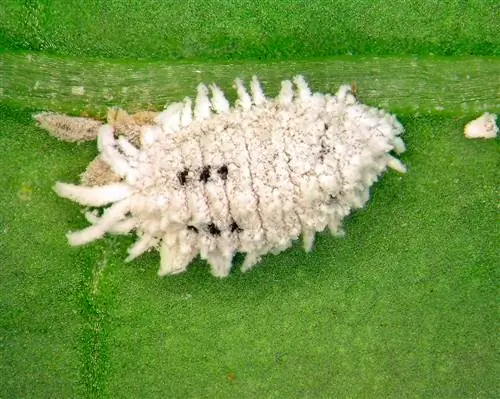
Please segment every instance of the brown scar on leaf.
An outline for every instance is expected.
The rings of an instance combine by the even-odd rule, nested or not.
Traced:
[[[26,183],[22,185],[17,194],[19,199],[23,202],[27,202],[31,200],[32,195],[33,191],[31,184],[27,183]]]
[[[227,375],[227,380],[232,383],[236,382],[237,378],[235,374],[236,373],[230,372],[228,372]]]
[[[61,140],[69,142],[80,142],[94,140],[96,139],[100,128],[104,123],[96,119],[85,117],[77,117],[51,112],[43,112],[32,116],[41,128],[47,131],[53,136]],[[158,112],[148,111],[141,111],[133,114],[129,114],[124,110],[120,108],[110,108],[107,113],[107,123],[115,127],[116,134],[124,136],[134,145],[139,146],[140,142],[140,134],[142,126],[154,123],[154,119],[158,114]],[[80,175],[81,183],[86,186],[98,186],[120,181],[121,179],[98,155],[87,167],[85,171]]]
[[[357,98],[358,97],[359,89],[357,84],[354,80],[351,84],[351,91],[354,96],[355,97]]]

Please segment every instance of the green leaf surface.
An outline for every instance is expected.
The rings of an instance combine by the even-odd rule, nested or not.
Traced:
[[[484,111],[499,112],[500,41],[497,31],[498,2],[370,1],[182,1],[5,1],[0,5],[0,385],[0,398],[97,397],[122,398],[492,398],[498,395],[498,223],[498,140],[467,140],[463,135],[464,124]],[[123,261],[133,237],[109,237],[81,248],[69,248],[64,234],[87,225],[79,207],[52,192],[54,181],[74,182],[97,152],[95,143],[75,144],[60,142],[35,126],[31,114],[39,109],[102,116],[109,105],[120,105],[131,111],[151,107],[159,110],[166,102],[194,95],[197,82],[217,82],[229,93],[233,77],[249,78],[254,73],[262,77],[267,92],[274,96],[281,80],[303,72],[315,91],[334,91],[340,83],[356,82],[361,101],[396,112],[406,129],[404,138],[409,150],[400,157],[409,168],[406,176],[388,171],[374,187],[368,205],[347,219],[345,239],[319,233],[313,253],[304,253],[299,244],[278,256],[268,255],[253,271],[243,274],[236,268],[226,280],[213,278],[204,262],[196,260],[184,274],[158,279],[159,254],[150,252],[130,264]]]
[[[361,55],[439,54],[444,55],[500,55],[498,28],[499,3],[495,0],[462,1],[458,0],[438,1],[392,0],[300,0],[294,1],[272,0],[182,0],[167,0],[159,2],[155,0],[128,1],[118,0],[30,0],[23,4],[16,0],[4,0],[2,6],[3,15],[0,19],[0,44],[9,49],[41,50],[62,55],[138,59],[203,60],[292,60],[350,54]]]

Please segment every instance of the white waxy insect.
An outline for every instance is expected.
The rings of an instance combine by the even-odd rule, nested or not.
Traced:
[[[142,127],[141,141],[136,147],[123,137],[115,138],[113,125],[104,125],[99,128],[98,147],[102,158],[122,180],[111,184],[90,187],[61,183],[55,184],[55,192],[84,206],[106,207],[101,214],[87,211],[86,217],[91,226],[80,231],[68,233],[69,244],[81,245],[103,237],[107,233],[124,235],[134,230],[139,239],[128,251],[127,262],[154,248],[159,249],[161,260],[159,276],[182,272],[197,255],[206,260],[215,276],[224,277],[231,271],[233,255],[237,252],[247,253],[241,269],[249,270],[267,253],[278,253],[286,249],[302,234],[305,250],[311,250],[316,232],[329,228],[334,235],[342,235],[342,220],[354,209],[362,207],[368,199],[370,187],[388,167],[405,173],[405,166],[390,153],[400,154],[406,148],[400,136],[404,129],[393,115],[358,102],[349,86],[341,86],[336,95],[312,93],[302,75],[282,83],[280,92],[275,99],[266,98],[259,81],[254,76],[248,92],[239,78],[234,84],[238,97],[236,107],[231,107],[220,87],[200,85],[193,108],[189,99],[171,105],[158,115],[152,125]]]

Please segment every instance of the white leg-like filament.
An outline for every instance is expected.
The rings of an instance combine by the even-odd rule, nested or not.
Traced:
[[[311,251],[314,244],[315,236],[315,232],[316,231],[307,229],[308,230],[304,230],[303,235],[303,247],[306,252],[310,252]]]
[[[260,254],[256,252],[250,252],[246,254],[244,261],[241,267],[241,272],[245,272],[251,269],[254,265],[260,261]]]
[[[127,156],[132,158],[136,158],[139,154],[139,150],[133,145],[124,137],[120,136],[117,141],[118,145],[123,153]]]
[[[101,238],[103,237],[106,231],[102,229],[99,225],[93,225],[80,231],[74,232],[70,232],[66,234],[68,241],[71,246],[80,246]]]
[[[192,102],[191,98],[187,97],[184,100],[184,105],[181,114],[181,126],[184,127],[190,125],[193,119]]]
[[[104,186],[95,186],[89,187],[57,182],[54,187],[54,191],[61,197],[69,199],[82,205],[91,206],[101,206],[122,200],[128,197],[132,194],[132,190],[129,185],[122,183],[117,183]]]
[[[211,267],[212,274],[217,277],[226,277],[230,272],[232,265],[232,257],[225,256],[219,252],[210,252],[206,258]]]
[[[96,210],[92,211],[89,211],[84,214],[87,221],[92,224],[97,224],[100,218],[99,217]]]
[[[106,163],[108,163],[112,170],[121,177],[125,177],[129,173],[131,169],[125,157],[115,148],[114,129],[111,125],[104,125],[99,129],[98,140],[98,149],[100,150],[102,158]]]
[[[301,102],[306,102],[311,99],[312,95],[311,91],[302,75],[297,75],[293,80],[297,88],[297,95]]]
[[[114,127],[111,125],[107,124],[100,127],[99,130],[97,138],[97,146],[99,151],[102,152],[105,148],[110,146],[114,146]]]
[[[355,97],[352,94],[352,87],[349,85],[341,85],[338,90],[335,96],[336,96],[339,101],[344,102],[348,104],[354,104],[356,101]]]
[[[75,246],[83,245],[95,240],[103,237],[104,235],[112,226],[125,217],[126,213],[130,210],[130,204],[129,200],[125,199],[114,204],[106,210],[101,218],[100,217],[98,223],[80,231],[67,233],[67,237],[70,245]]]
[[[238,106],[245,110],[249,110],[251,108],[252,102],[251,98],[243,84],[242,80],[238,78],[234,80],[234,86],[236,89],[238,97],[238,100],[236,100],[236,106]]]
[[[388,160],[387,164],[391,169],[395,170],[400,173],[406,173],[407,171],[406,167],[401,161],[394,157],[390,155],[387,155]]]
[[[266,102],[266,98],[259,81],[256,76],[253,76],[251,81],[251,85],[250,86],[252,95],[253,103],[258,106]]]
[[[395,137],[393,141],[394,149],[394,151],[398,154],[400,154],[406,151],[406,146],[402,139],[399,137]]]
[[[184,104],[180,102],[176,102],[171,104],[162,112],[154,120],[163,127],[164,132],[168,134],[177,132],[180,130],[181,116],[184,106]]]
[[[163,276],[171,274],[177,274],[185,271],[190,262],[193,260],[197,253],[197,249],[193,248],[190,252],[181,251],[179,245],[169,245],[166,240],[162,240],[160,248],[160,255],[161,261],[160,268],[158,272],[158,276]]]
[[[130,217],[123,220],[119,221],[114,225],[109,228],[108,232],[111,234],[121,235],[125,235],[129,233],[137,226],[137,218]],[[99,223],[100,218],[95,211],[93,212],[86,212],[85,217],[88,222],[94,225]]]
[[[130,247],[129,247],[127,251],[129,255],[125,260],[125,262],[129,262],[133,260],[149,250],[156,245],[158,240],[148,234],[144,234]]]
[[[110,227],[109,232],[109,233],[114,234],[121,235],[125,235],[129,233],[134,229],[137,227],[138,223],[137,219],[132,217],[131,217],[116,223],[114,226]]]
[[[213,84],[209,86],[212,92],[212,101],[211,99],[213,109],[218,113],[228,113],[230,110],[230,105],[223,92],[217,85]]]
[[[340,237],[345,236],[345,232],[342,227],[341,218],[340,218],[336,216],[332,216],[329,220],[328,227],[330,231],[330,233],[334,236]]]
[[[198,87],[194,110],[194,116],[196,120],[200,120],[209,119],[211,115],[211,104],[208,95],[208,91],[207,87],[203,84],[199,84]]]
[[[281,82],[281,89],[278,98],[279,103],[283,105],[288,105],[292,103],[294,94],[293,91],[293,85],[291,81],[287,80]]]

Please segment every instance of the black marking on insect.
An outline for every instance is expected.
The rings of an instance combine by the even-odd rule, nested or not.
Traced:
[[[222,180],[226,180],[228,175],[228,167],[225,165],[224,165],[219,168],[218,168],[217,172],[221,178]]]
[[[210,223],[207,227],[210,234],[214,235],[219,236],[221,233],[220,229],[213,223]]]
[[[338,201],[343,195],[344,197],[344,192],[342,191],[340,191],[337,193],[329,195],[329,201],[330,203],[334,203]]]
[[[230,230],[232,233],[235,232],[239,233],[243,231],[243,229],[239,227],[237,223],[233,220],[230,226]]]
[[[200,174],[199,180],[203,182],[203,183],[207,183],[211,175],[210,168],[211,168],[210,165],[208,165],[203,168],[201,173]]]
[[[185,185],[187,182],[187,178],[189,173],[189,169],[185,168],[185,169],[178,173],[177,176],[181,185]]]
[[[196,233],[198,233],[199,232],[197,228],[195,226],[189,225],[188,224],[187,229]]]
[[[333,205],[337,203],[339,198],[338,195],[340,194],[331,194],[333,195],[329,195],[328,200],[328,205]]]
[[[323,162],[324,160],[324,158],[330,151],[331,153],[331,149],[327,146],[325,142],[322,141],[321,143],[321,147],[319,153],[319,158],[320,162]]]

